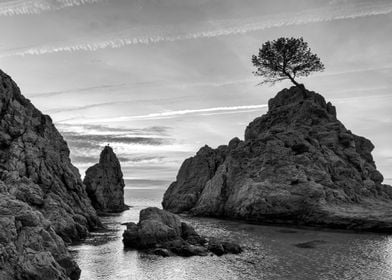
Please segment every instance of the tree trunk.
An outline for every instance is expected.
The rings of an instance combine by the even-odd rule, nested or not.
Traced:
[[[288,73],[286,72],[287,73],[283,73],[289,78],[292,83],[294,83],[295,86],[299,86],[300,84],[296,82],[294,78]]]

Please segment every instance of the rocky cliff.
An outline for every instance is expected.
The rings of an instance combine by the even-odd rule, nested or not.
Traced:
[[[162,203],[164,208],[176,213],[185,212],[197,215],[234,218],[255,222],[318,226],[349,229],[392,232],[392,187],[382,184],[384,178],[377,169],[371,153],[375,146],[367,139],[354,134],[337,119],[335,107],[321,96],[300,86],[280,91],[269,103],[269,109],[267,113],[251,122],[246,129],[244,142],[235,137],[228,145],[215,149],[205,146],[193,157],[186,160],[180,169],[176,181],[172,183],[166,192]]]
[[[88,197],[78,171],[70,162],[69,151],[66,143],[53,124],[49,116],[43,114],[32,105],[30,101],[22,96],[19,89],[12,79],[0,70],[0,230],[0,279],[78,279],[80,271],[76,264],[72,261],[64,243],[79,240],[85,237],[90,229],[97,227],[100,223]]]
[[[89,196],[95,209],[100,212],[120,212],[128,209],[128,206],[124,202],[124,183],[120,163],[116,155],[110,146],[106,146],[101,153],[99,163],[87,169],[83,183],[86,185],[86,189]]]

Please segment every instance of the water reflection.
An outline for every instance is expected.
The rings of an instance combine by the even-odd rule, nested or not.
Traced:
[[[392,279],[392,237],[384,235],[345,233],[250,225],[229,221],[222,221],[211,219],[194,219],[188,220],[200,233],[239,241],[245,248],[245,252],[239,255],[227,255],[220,257],[214,256],[185,258],[179,257],[162,258],[131,250],[124,250],[121,239],[122,233],[125,227],[120,224],[129,221],[137,221],[140,209],[149,206],[159,206],[163,191],[159,189],[148,190],[126,190],[127,203],[135,206],[122,214],[103,218],[103,222],[108,226],[111,231],[103,233],[96,233],[83,244],[72,246],[73,254],[82,270],[81,280],[98,279],[102,280],[127,279],[197,279],[302,279],[367,279]]]

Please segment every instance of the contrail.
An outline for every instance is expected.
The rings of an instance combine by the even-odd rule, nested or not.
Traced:
[[[0,16],[5,16],[28,15],[39,14],[43,12],[53,11],[75,6],[78,6],[88,4],[92,4],[97,2],[101,2],[103,0],[13,0],[15,1],[0,2]]]
[[[154,120],[158,119],[171,118],[184,115],[202,113],[219,112],[242,111],[247,110],[251,110],[265,108],[269,105],[266,104],[261,104],[257,105],[236,106],[228,107],[218,107],[198,109],[189,109],[185,110],[171,111],[159,113],[153,113],[144,115],[130,116],[126,116],[110,118],[102,118],[98,119],[82,120],[78,119],[75,123],[81,124],[94,123],[120,122],[126,121],[139,120]],[[61,123],[71,124],[76,119],[67,120],[56,122]]]
[[[87,51],[94,51],[107,48],[120,48],[125,46],[142,44],[146,45],[164,42],[170,42],[232,35],[241,34],[273,28],[293,25],[297,25],[346,19],[351,19],[377,15],[384,15],[392,13],[392,2],[387,3],[359,3],[329,6],[324,8],[306,10],[301,12],[280,14],[242,19],[217,20],[201,22],[196,25],[197,31],[194,26],[181,26],[182,30],[191,30],[188,32],[183,32],[176,26],[166,26],[162,27],[152,26],[140,28],[134,28],[114,34],[108,34],[102,38],[90,40],[78,40],[71,42],[59,44],[47,45],[6,52],[0,55],[0,57],[12,56],[37,55],[60,52]]]

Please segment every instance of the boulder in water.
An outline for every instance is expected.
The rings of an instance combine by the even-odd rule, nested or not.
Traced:
[[[149,207],[140,212],[139,224],[131,223],[127,223],[127,228],[123,234],[123,242],[125,247],[149,251],[154,254],[165,256],[170,255],[178,255],[187,257],[196,255],[201,256],[207,255],[209,251],[215,253],[215,250],[210,250],[211,247],[207,238],[200,236],[190,225],[180,221],[179,216],[154,207]],[[219,255],[230,253],[239,254],[242,250],[240,246],[232,243],[219,241],[214,239],[214,243],[219,244],[222,248],[222,252],[219,252]]]

